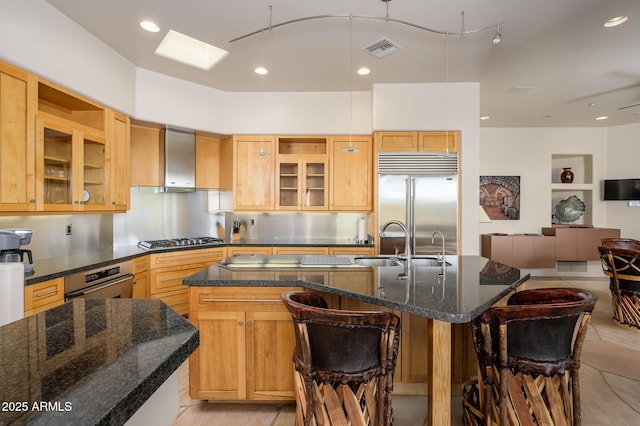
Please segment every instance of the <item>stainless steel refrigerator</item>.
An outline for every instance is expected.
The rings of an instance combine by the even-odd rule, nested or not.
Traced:
[[[437,230],[441,231],[445,238],[447,255],[457,254],[458,224],[458,165],[457,154],[453,153],[447,155],[431,153],[379,153],[378,170],[378,210],[379,244],[381,254],[393,254],[397,251],[404,252],[404,234],[398,225],[390,225],[382,235],[382,225],[391,220],[398,220],[404,223],[409,231],[412,254],[423,255],[442,253],[442,240],[438,235],[432,244],[432,233]]]

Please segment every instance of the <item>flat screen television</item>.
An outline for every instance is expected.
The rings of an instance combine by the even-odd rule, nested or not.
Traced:
[[[613,180],[604,180],[604,200],[640,200],[640,179],[617,179]]]

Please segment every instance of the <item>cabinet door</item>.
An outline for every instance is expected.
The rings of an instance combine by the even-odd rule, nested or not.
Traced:
[[[25,316],[31,315],[64,303],[64,278],[60,277],[55,279],[42,282],[24,287],[24,306]]]
[[[284,254],[289,254],[312,255],[328,255],[329,251],[328,247],[309,247],[301,246],[299,247],[273,247],[273,254],[277,255]]]
[[[237,136],[234,141],[234,183],[233,200],[234,210],[274,210],[274,191],[274,137],[248,136]]]
[[[247,312],[246,317],[247,376],[247,399],[252,400],[295,400],[292,356],[295,345],[295,338],[291,316],[279,300],[275,300],[272,309],[263,311]],[[262,305],[267,304],[256,302]]]
[[[86,211],[97,210],[103,211],[111,208],[107,203],[111,196],[109,192],[110,189],[107,151],[105,137],[95,134],[81,131],[78,135],[78,146],[75,157],[77,157],[75,164],[81,165],[72,177],[72,185],[75,210],[84,210]]]
[[[34,151],[33,136],[35,107],[32,102],[35,97],[35,78],[26,72],[0,62],[0,211],[24,211],[31,210],[35,207],[34,166]]]
[[[484,234],[482,237],[482,256],[503,264],[510,265],[513,263],[513,238],[509,235],[494,235]]]
[[[556,242],[556,256],[558,261],[576,261],[581,260],[578,256],[578,236],[579,228],[555,228]]]
[[[460,152],[460,131],[430,131],[428,132],[419,132],[419,151],[426,152]]]
[[[278,210],[298,210],[301,203],[301,192],[302,166],[300,161],[289,159],[276,161],[276,173],[277,177],[276,188],[276,200],[275,205]]]
[[[149,285],[149,271],[145,271],[135,274],[134,277],[133,292],[132,297],[138,299],[144,299],[149,298],[150,294]]]
[[[328,169],[327,162],[323,159],[306,159],[302,161],[303,176],[300,205],[300,210],[327,210],[328,206]]]
[[[375,136],[377,151],[382,152],[409,152],[418,150],[418,132],[376,132]]]
[[[110,135],[108,140],[111,165],[111,187],[110,191],[111,199],[111,209],[117,211],[125,211],[129,208],[130,186],[130,121],[128,116],[111,111],[109,115],[110,119]]]
[[[50,121],[37,118],[36,150],[36,194],[37,210],[52,210],[69,211],[73,209],[72,175],[78,168],[74,166],[73,150],[74,130],[70,125],[54,120]]]
[[[513,251],[512,255],[513,257],[511,266],[518,268],[530,268],[535,267],[535,254],[534,245],[535,237],[520,235],[516,235],[512,237]]]
[[[196,178],[196,188],[211,188],[209,189],[221,188],[220,177],[220,140],[214,137],[197,133],[195,142],[196,160],[195,166]]]
[[[228,246],[227,249],[228,253],[227,254],[228,257],[238,254],[248,254],[246,255],[255,254],[270,255],[274,253],[272,247],[246,246],[238,247],[234,247]]]
[[[130,182],[131,186],[154,186],[159,187],[164,185],[163,167],[164,161],[164,151],[161,140],[160,129],[142,126],[135,124],[130,127]]]
[[[244,400],[246,396],[245,322],[245,315],[244,311],[211,310],[192,312],[190,317],[200,332],[201,344],[189,358],[189,368],[190,396],[194,399],[221,400]]]
[[[349,136],[331,138],[330,186],[329,197],[329,209],[333,211],[372,211],[373,177],[373,158],[372,141],[370,136],[355,136],[351,138],[351,144],[353,148],[357,148],[358,151],[345,151],[350,145]]]

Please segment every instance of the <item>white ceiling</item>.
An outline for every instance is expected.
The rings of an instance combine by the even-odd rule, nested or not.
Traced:
[[[640,105],[624,109],[619,108],[640,103],[640,0],[393,0],[387,3],[381,0],[186,0],[120,0],[98,1],[76,0],[47,0],[55,7],[109,45],[137,66],[226,91],[370,91],[373,83],[480,82],[481,114],[492,118],[481,122],[482,127],[538,127],[611,126],[640,122]],[[154,50],[170,28],[229,51],[229,55],[208,72],[155,55]],[[381,59],[373,57],[361,48],[385,36],[402,47],[400,51]],[[286,21],[320,15],[352,14],[353,18],[328,18],[292,23],[231,43],[233,39],[269,26],[269,5],[272,5],[272,26]],[[465,35],[440,35],[384,19],[388,14],[389,18],[449,33],[461,33],[464,25]],[[619,15],[629,15],[629,22],[609,30],[603,27],[604,21]],[[491,44],[496,28],[471,34],[476,29],[495,25],[501,21],[502,44]],[[162,30],[155,34],[142,31],[138,24],[143,19],[154,20]],[[262,81],[253,71],[262,58],[270,73]],[[351,72],[363,65],[370,67],[372,73],[363,78]],[[608,120],[595,121],[601,115],[608,115]],[[355,16],[369,16],[383,19],[363,19]]]

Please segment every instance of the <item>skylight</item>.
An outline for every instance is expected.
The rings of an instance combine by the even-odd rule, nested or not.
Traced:
[[[161,56],[192,66],[205,70],[209,70],[214,65],[226,56],[229,52],[173,30],[170,29],[157,48],[155,53]]]

